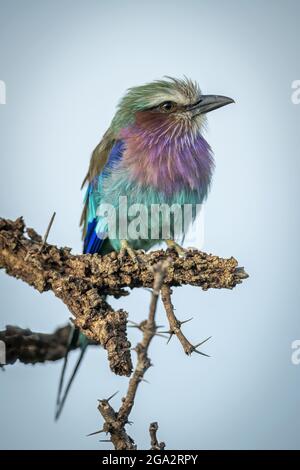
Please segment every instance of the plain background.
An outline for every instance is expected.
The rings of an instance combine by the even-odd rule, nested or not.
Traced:
[[[213,335],[204,350],[212,357],[185,356],[175,338],[168,346],[158,337],[152,344],[150,353],[154,366],[146,374],[150,384],[141,384],[131,418],[133,423],[129,431],[141,448],[149,448],[148,426],[151,421],[159,421],[159,437],[170,448],[211,449],[300,448],[300,367],[291,363],[291,341],[300,338],[299,313],[299,138],[300,106],[291,102],[291,83],[300,77],[299,1],[295,0],[248,1],[244,0],[103,1],[89,0],[0,0],[0,77],[7,85],[7,105],[0,105],[0,216],[13,219],[23,214],[27,224],[43,234],[54,209],[58,214],[48,241],[82,251],[78,224],[83,198],[80,188],[91,152],[108,126],[120,97],[128,87],[168,75],[179,77],[186,75],[198,81],[204,93],[223,94],[235,98],[236,104],[210,114],[207,139],[215,151],[216,167],[213,185],[205,210],[205,250],[226,257],[234,255],[250,274],[250,278],[232,291],[208,291],[187,287],[175,290],[174,301],[179,319],[195,317],[183,330],[194,343]],[[98,349],[89,349],[60,421],[53,422],[54,407],[61,362],[35,366],[9,365],[1,375],[1,426],[0,445],[2,449],[51,448],[112,448],[109,444],[98,443],[98,436],[87,438],[86,434],[101,428],[102,421],[97,409],[97,400],[120,390],[113,403],[117,408],[128,380],[113,376],[108,368],[105,351]],[[47,333],[68,321],[69,312],[51,293],[41,295],[28,286],[0,272],[1,325],[13,324]],[[134,321],[145,319],[150,294],[142,290],[112,304],[125,307]],[[134,344],[140,336],[130,329],[130,338]],[[160,306],[157,322],[166,323]]]

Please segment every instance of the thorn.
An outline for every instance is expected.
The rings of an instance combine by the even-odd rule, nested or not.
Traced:
[[[94,432],[91,433],[85,436],[87,437],[98,434],[104,432],[105,432],[103,428],[102,430],[101,430]]]
[[[140,379],[140,380],[148,384],[149,384],[151,383],[147,380],[143,378]]]
[[[175,333],[171,332],[167,342],[168,345],[170,341],[174,334]]]
[[[161,333],[155,333],[155,336],[158,336],[163,338],[167,338],[167,336]]]
[[[118,391],[116,392],[108,398],[106,399],[98,399],[98,402],[105,402],[103,401],[108,402],[115,396],[120,392]]]
[[[197,354],[207,357],[211,357],[209,355],[195,349],[194,348],[192,352],[199,353]]]
[[[210,339],[211,339],[211,336],[207,338],[203,341],[194,346],[193,347],[192,352],[194,352],[201,355],[206,357],[210,357],[209,355],[197,350],[198,347],[202,345]]]
[[[39,251],[39,253],[41,253],[43,249],[47,242],[48,237],[52,226],[56,215],[56,212],[54,212],[51,218],[49,223],[45,234],[40,248]]]
[[[192,320],[194,318],[192,317],[188,319],[183,321],[179,321],[180,325],[184,324]]]
[[[107,399],[105,400],[108,402],[120,392],[118,391],[117,391],[113,394]]]
[[[127,320],[129,321],[127,322],[132,324],[127,326],[131,328],[136,328],[141,330],[140,324],[137,323],[131,320]]]
[[[197,348],[206,342],[213,337],[211,336],[207,338],[201,342],[194,346],[194,348]]]

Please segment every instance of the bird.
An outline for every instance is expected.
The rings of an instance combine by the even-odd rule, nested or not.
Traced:
[[[179,256],[185,256],[186,250],[174,240],[174,226],[169,238],[133,237],[119,237],[119,231],[112,236],[109,232],[107,218],[99,213],[99,206],[110,205],[119,213],[120,197],[126,197],[128,207],[137,204],[147,208],[147,222],[153,205],[167,204],[169,207],[176,203],[180,208],[188,204],[197,207],[206,200],[210,188],[215,164],[212,149],[204,137],[207,113],[235,102],[232,98],[221,95],[203,94],[197,82],[186,77],[180,78],[168,77],[130,88],[119,102],[116,112],[108,129],[92,153],[88,170],[82,186],[87,186],[81,222],[83,229],[83,252],[93,254],[97,253],[103,255],[116,250],[121,257],[128,255],[138,262],[137,254],[138,250],[148,250],[159,242],[165,241],[168,247],[175,250]],[[56,418],[60,414],[71,385],[88,344],[87,339],[75,328],[70,339],[59,386]],[[81,352],[66,389],[63,399],[60,399],[69,350],[79,341]],[[133,220],[127,215],[127,222]],[[159,222],[162,229],[160,217]]]

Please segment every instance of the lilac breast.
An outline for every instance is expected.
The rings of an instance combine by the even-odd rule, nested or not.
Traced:
[[[149,186],[156,190],[161,191],[169,195],[182,190],[198,191],[205,194],[211,180],[214,164],[212,152],[209,145],[200,133],[194,135],[193,131],[178,133],[174,134],[170,128],[167,132],[162,129],[155,132],[151,132],[135,125],[121,130],[119,137],[125,142],[125,149],[122,161],[122,166],[126,168],[131,178],[143,186]]]

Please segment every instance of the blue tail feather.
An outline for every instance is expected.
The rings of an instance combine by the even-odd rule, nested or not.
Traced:
[[[99,193],[98,191],[102,184],[103,180],[116,166],[121,159],[124,148],[124,143],[119,139],[113,146],[102,172],[89,183],[86,194],[85,199],[87,221],[87,227],[84,240],[83,252],[86,254],[92,254],[99,253],[104,250],[103,244],[107,237],[107,223],[105,218],[97,215],[97,210],[99,203]],[[88,339],[76,328],[72,331],[64,360],[59,384],[56,407],[56,412],[55,419],[59,417],[67,397],[72,383],[75,377],[88,345]],[[67,367],[69,353],[79,341],[80,345],[80,354],[76,364],[63,394],[63,397],[61,398],[65,375]]]

